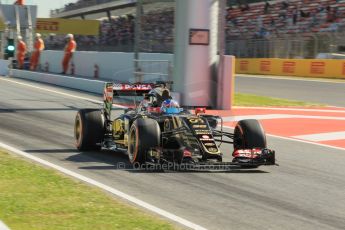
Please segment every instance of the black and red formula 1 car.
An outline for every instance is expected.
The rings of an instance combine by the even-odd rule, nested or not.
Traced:
[[[204,108],[196,108],[193,113],[182,108],[162,108],[161,104],[166,100],[171,99],[170,92],[165,82],[151,84],[119,84],[107,83],[104,92],[104,106],[101,110],[89,109],[78,110],[75,121],[75,136],[77,149],[86,151],[103,149],[122,150],[128,153],[129,161],[134,165],[158,166],[167,165],[177,167],[183,166],[184,169],[197,170],[207,169],[212,170],[227,170],[235,168],[254,168],[264,165],[275,165],[275,152],[267,148],[265,133],[260,123],[256,120],[242,120],[238,122],[233,133],[225,132],[223,128],[223,122],[221,117],[206,114]],[[132,108],[125,109],[124,113],[114,119],[110,118],[113,105],[113,96],[131,96],[131,92],[144,97],[140,104]],[[233,151],[223,152],[219,149],[222,143],[233,144]],[[223,154],[232,154],[233,160],[229,162],[223,162]]]

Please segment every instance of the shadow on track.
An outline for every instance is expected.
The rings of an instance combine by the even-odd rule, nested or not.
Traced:
[[[57,111],[55,112],[62,111],[76,111],[76,112],[81,108],[78,108],[70,106],[66,106],[66,108],[10,108],[0,109],[0,113],[10,113],[25,112],[42,111]],[[115,108],[111,110],[118,111],[123,111],[123,109],[119,108]]]
[[[25,150],[25,152],[30,153],[69,153],[73,152],[78,153],[79,151],[75,149],[38,149],[36,150]]]
[[[255,174],[270,173],[256,168],[252,169],[243,169],[217,170],[174,170],[160,167],[156,168],[147,168],[144,166],[138,168],[134,166],[129,162],[127,154],[123,152],[119,151],[115,151],[105,150],[99,151],[81,152],[75,149],[67,148],[69,149],[45,149],[29,150],[25,150],[25,152],[30,153],[50,154],[73,153],[68,157],[64,160],[77,163],[95,163],[95,165],[80,166],[79,169],[90,170],[113,170],[126,171],[132,173],[218,173],[216,174],[223,173],[250,174]]]

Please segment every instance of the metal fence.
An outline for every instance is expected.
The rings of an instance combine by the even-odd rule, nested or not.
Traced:
[[[234,55],[239,58],[314,58],[321,53],[344,53],[345,43],[344,37],[345,31],[341,32],[328,32],[313,34],[308,35],[310,36],[305,36],[297,34],[278,38],[258,39],[229,40],[227,41],[226,52],[228,54]]]
[[[172,79],[173,67],[172,61],[168,60],[134,60],[138,67],[138,71],[134,71],[134,75],[137,76],[136,82],[151,81],[171,81]]]
[[[234,55],[239,58],[314,58],[321,53],[345,53],[345,31],[343,32],[332,32],[313,34],[309,36],[296,35],[277,38],[263,39],[240,39],[228,40],[226,43],[226,54]],[[170,36],[163,38],[154,38],[141,40],[140,45],[140,52],[167,53],[173,53],[174,39]],[[84,51],[119,52],[133,52],[134,46],[134,42],[131,40],[115,44],[88,44],[78,43],[78,51]],[[55,50],[63,50],[64,44],[51,44],[47,42],[46,49]]]

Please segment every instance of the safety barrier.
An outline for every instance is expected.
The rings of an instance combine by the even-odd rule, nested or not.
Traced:
[[[110,52],[100,52],[76,51],[73,57],[67,74],[92,78],[112,80],[116,82],[122,82],[135,81],[133,73],[134,71],[134,53]],[[47,68],[50,73],[62,73],[62,67],[61,63],[63,58],[63,51],[56,51],[46,50],[48,51],[43,51],[40,59],[40,63],[44,72]],[[147,60],[154,61],[160,61],[164,60],[173,62],[173,54],[147,53],[141,53],[139,59],[143,61]],[[150,71],[157,72],[161,71],[160,65],[152,65]],[[73,68],[71,67],[73,62]]]
[[[12,76],[15,77],[33,81],[41,82],[49,84],[51,84],[68,88],[89,92],[97,94],[101,94],[103,91],[105,82],[104,81],[88,79],[72,77],[65,76],[61,75],[29,71],[13,69],[12,72]]]
[[[269,59],[261,59],[263,58],[256,59],[236,59],[236,73],[245,74],[279,75],[288,76],[311,77],[334,78],[340,78],[345,79],[345,60],[314,59],[274,59],[276,58]]]
[[[8,69],[9,71],[8,67],[10,63],[8,60],[4,60],[0,59],[0,75],[7,75],[8,73]]]
[[[67,76],[63,75],[44,72],[36,72],[24,70],[14,69],[10,69],[10,76],[13,77],[34,81],[50,84],[83,91],[89,92],[97,94],[102,94],[106,81],[104,78],[104,81],[85,77],[77,77]],[[224,56],[223,62],[225,63],[224,67],[219,74],[217,79],[218,83],[216,90],[217,92],[217,107],[220,109],[231,109],[232,104],[234,95],[234,71],[235,57],[231,56]],[[99,70],[97,65],[94,65],[94,78],[96,78],[99,74],[98,72]],[[175,99],[180,100],[181,93],[173,93]],[[191,93],[199,93],[198,91],[190,92]],[[49,68],[49,64],[47,67]]]

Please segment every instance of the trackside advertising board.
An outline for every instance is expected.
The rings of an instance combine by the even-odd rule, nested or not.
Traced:
[[[96,20],[62,19],[58,18],[37,18],[36,28],[36,32],[43,34],[47,34],[51,33],[58,34],[66,34],[71,33],[77,35],[99,35],[99,31],[100,23],[98,20]]]
[[[249,58],[247,59],[236,59],[236,73],[243,74],[251,74],[274,75],[290,76],[311,77],[336,78],[340,78],[345,79],[345,60],[323,59],[284,59],[272,58],[268,59],[264,58]]]

